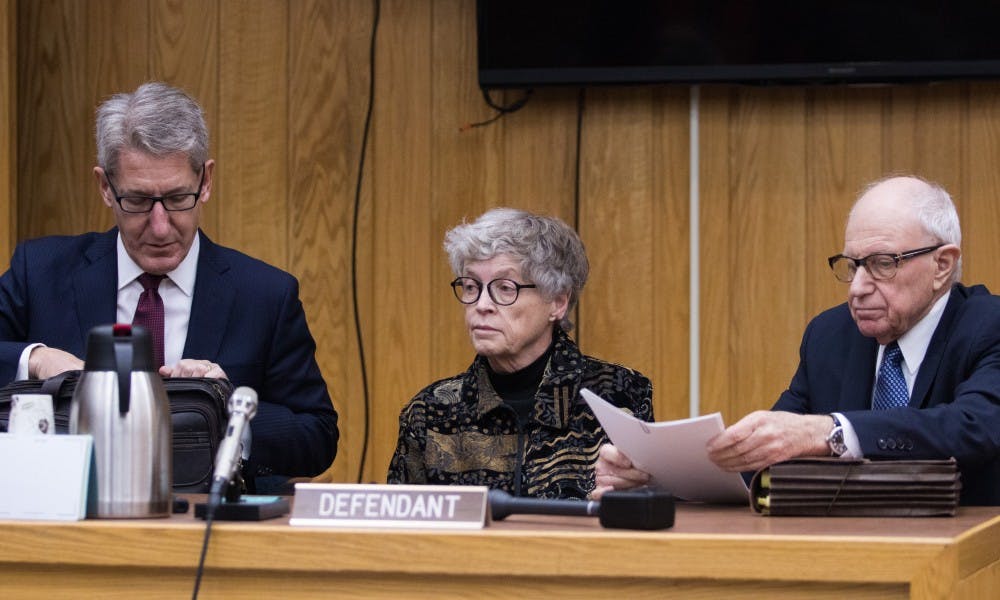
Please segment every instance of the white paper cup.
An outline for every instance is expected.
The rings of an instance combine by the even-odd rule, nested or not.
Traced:
[[[32,434],[36,435],[49,434],[55,434],[54,414],[52,397],[47,394],[14,394],[11,398],[11,408],[8,425],[8,432],[12,434]]]

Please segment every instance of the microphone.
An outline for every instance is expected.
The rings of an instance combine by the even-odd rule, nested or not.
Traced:
[[[241,449],[244,432],[250,421],[256,414],[258,403],[257,393],[250,387],[242,386],[236,389],[228,400],[228,410],[230,415],[225,436],[221,442],[216,455],[216,463],[210,493],[210,504],[217,503],[221,497],[222,491],[232,480],[236,472],[242,454]]]
[[[579,516],[598,516],[602,526],[607,528],[638,529],[652,530],[673,527],[675,511],[673,496],[669,493],[649,488],[640,488],[633,490],[605,492],[600,501],[552,500],[514,497],[502,490],[491,489],[488,494],[492,520],[502,520],[512,514],[525,514]]]

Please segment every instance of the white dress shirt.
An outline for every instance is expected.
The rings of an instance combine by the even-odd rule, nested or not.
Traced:
[[[197,271],[197,265],[200,248],[200,237],[197,233],[189,250],[182,262],[161,281],[158,291],[164,303],[164,361],[166,365],[175,365],[181,358],[186,341]],[[144,272],[127,253],[119,232],[116,244],[117,248],[118,282],[116,319],[118,323],[131,323],[143,288],[137,278]],[[28,346],[21,354],[16,379],[28,379],[28,358],[32,349],[43,344],[34,343]]]
[[[929,312],[915,325],[896,341],[900,348],[903,358],[900,366],[906,383],[908,393],[912,394],[913,387],[917,374],[928,349],[932,336],[938,325],[951,293],[946,293],[936,301]],[[841,423],[844,434],[844,440],[847,450],[842,456],[846,458],[860,458],[864,457],[858,437],[851,423],[840,413],[834,413]],[[876,357],[875,373],[878,373],[886,345],[880,345]],[[871,399],[874,400],[875,385],[873,385]]]

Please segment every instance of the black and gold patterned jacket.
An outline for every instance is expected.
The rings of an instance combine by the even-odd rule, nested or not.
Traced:
[[[593,469],[600,446],[609,440],[597,420],[578,391],[583,386],[615,405],[648,422],[653,419],[651,382],[637,371],[582,355],[574,342],[557,327],[555,346],[537,393],[532,418],[522,430],[514,410],[497,395],[489,381],[484,358],[478,355],[468,370],[456,376],[433,383],[415,396],[400,414],[398,443],[388,471],[388,483],[455,485],[484,485],[520,496],[547,498],[584,498],[595,486]]]

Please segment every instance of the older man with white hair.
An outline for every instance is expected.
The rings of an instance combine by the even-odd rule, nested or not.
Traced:
[[[836,278],[848,285],[848,302],[817,315],[807,327],[800,347],[800,364],[788,388],[770,411],[752,412],[708,443],[709,457],[728,471],[753,471],[791,458],[830,455],[878,460],[956,458],[963,476],[962,504],[1000,505],[1000,299],[981,285],[967,287],[959,283],[961,272],[961,236],[958,215],[945,189],[916,176],[893,176],[874,182],[864,190],[848,216],[843,252],[827,259]],[[632,487],[648,480],[621,452],[608,444],[596,464],[597,496],[607,490]]]

